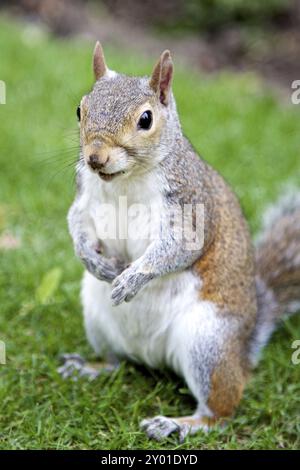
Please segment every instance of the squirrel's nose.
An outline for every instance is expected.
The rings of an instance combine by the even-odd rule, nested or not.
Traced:
[[[99,158],[99,156],[95,154],[93,154],[89,156],[89,160],[88,162],[92,169],[96,170],[97,169],[103,168],[105,166],[109,159],[109,158],[108,154],[105,159],[103,159]]]

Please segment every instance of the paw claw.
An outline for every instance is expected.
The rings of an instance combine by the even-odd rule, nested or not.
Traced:
[[[126,287],[119,284],[115,285],[117,286],[113,286],[111,297],[113,305],[118,305],[123,302],[126,298],[128,294],[126,294]]]
[[[60,360],[62,364],[61,366],[57,368],[57,372],[61,375],[63,379],[72,379],[73,381],[77,381],[79,377],[87,377],[91,380],[94,380],[99,374],[99,372],[86,365],[86,360],[78,354],[64,354],[60,356]]]
[[[141,430],[145,431],[149,438],[154,439],[160,441],[167,437],[175,432],[179,434],[179,439],[181,443],[182,443],[188,434],[190,430],[190,426],[186,424],[179,424],[173,419],[162,416],[157,416],[150,419],[144,419],[140,424]]]
[[[131,266],[126,269],[113,281],[112,286],[112,290],[111,297],[113,305],[118,305],[124,301],[127,302],[131,301],[131,300],[143,286],[147,281],[148,277],[144,273],[138,272]]]

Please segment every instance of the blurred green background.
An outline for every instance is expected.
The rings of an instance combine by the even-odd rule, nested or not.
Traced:
[[[298,3],[280,0],[267,2],[231,0],[211,1],[137,2],[133,0],[96,2],[44,1],[2,2],[0,25],[0,79],[6,83],[6,105],[0,105],[0,294],[1,298],[0,339],[7,344],[7,365],[0,365],[0,448],[105,448],[109,449],[146,448],[229,448],[299,448],[300,367],[291,364],[292,342],[300,337],[300,322],[297,317],[286,321],[265,350],[262,361],[250,382],[236,416],[228,428],[190,437],[180,446],[175,436],[160,444],[149,442],[137,427],[141,418],[155,414],[177,415],[191,413],[194,404],[184,384],[170,373],[162,374],[124,363],[119,371],[111,375],[105,374],[95,382],[63,382],[56,372],[59,353],[76,351],[92,359],[93,355],[86,342],[82,325],[79,290],[82,267],[75,258],[66,225],[66,215],[75,193],[74,168],[78,152],[77,106],[80,99],[92,86],[91,58],[95,37],[102,41],[109,66],[118,71],[133,74],[149,74],[161,50],[167,47],[173,52],[176,68],[174,90],[184,131],[200,154],[224,175],[238,194],[254,235],[258,229],[263,208],[287,188],[299,186],[299,154],[300,132],[299,108],[291,103],[291,80],[300,79],[299,63],[292,59],[297,53]]]

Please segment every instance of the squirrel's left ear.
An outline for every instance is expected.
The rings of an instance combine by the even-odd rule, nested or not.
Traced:
[[[162,104],[167,105],[169,101],[170,94],[173,74],[173,64],[171,56],[169,50],[165,50],[160,57],[159,61],[154,68],[150,81],[150,86],[154,91],[158,93],[160,100]]]
[[[97,80],[98,80],[105,75],[108,71],[106,64],[102,47],[99,41],[97,41],[94,49],[93,58],[93,69],[96,81]]]

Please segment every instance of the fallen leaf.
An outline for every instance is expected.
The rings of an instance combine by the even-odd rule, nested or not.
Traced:
[[[40,304],[44,304],[48,303],[51,298],[54,294],[59,286],[62,275],[62,271],[60,267],[55,267],[46,273],[43,277],[40,284],[36,290],[36,301]]]

